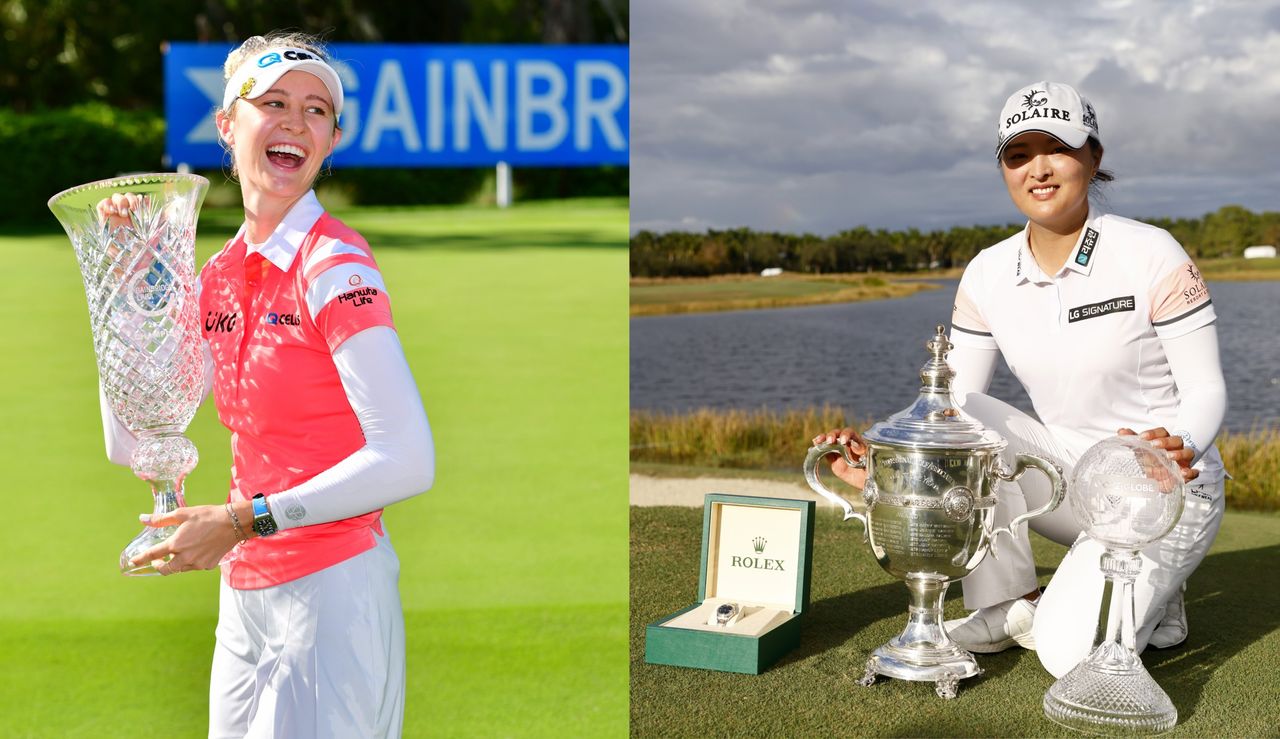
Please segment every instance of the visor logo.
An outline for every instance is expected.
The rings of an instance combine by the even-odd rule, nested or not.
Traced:
[[[256,83],[256,78],[250,77],[244,82],[239,91],[239,97],[246,97],[252,90]]]
[[[299,50],[290,49],[284,51],[283,55],[278,52],[269,52],[258,59],[257,64],[258,68],[264,68],[280,62],[284,60],[295,61],[316,59],[317,57],[307,52]]]

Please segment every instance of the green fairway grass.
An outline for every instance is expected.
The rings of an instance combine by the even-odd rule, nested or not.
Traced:
[[[976,658],[986,674],[961,681],[958,698],[947,702],[935,696],[932,684],[881,679],[872,688],[857,685],[867,656],[906,625],[907,587],[880,569],[861,538],[860,523],[842,521],[835,509],[817,509],[810,608],[803,616],[801,645],[764,674],[755,676],[644,663],[645,626],[695,602],[702,529],[702,508],[631,508],[631,728],[634,737],[756,736],[1063,736],[1071,733],[1042,717],[1042,698],[1053,681],[1032,652],[1017,648]],[[1145,651],[1142,661],[1179,710],[1179,724],[1169,736],[1226,737],[1275,736],[1280,707],[1280,685],[1275,676],[1275,658],[1280,652],[1280,594],[1272,584],[1280,555],[1280,518],[1272,514],[1228,512],[1213,548],[1189,582],[1186,602],[1190,638],[1178,648]],[[1041,582],[1046,583],[1066,550],[1036,535],[1032,537]],[[960,584],[950,586],[946,618],[963,616]]]
[[[386,510],[385,520],[401,561],[401,588],[408,629],[406,736],[620,736],[627,728],[626,588],[627,528],[627,203],[622,199],[523,204],[504,211],[479,207],[369,208],[334,212],[369,240],[385,276],[400,337],[421,391],[436,441],[437,477],[432,491]],[[217,575],[209,571],[166,578],[125,578],[116,571],[119,551],[140,529],[136,516],[152,507],[147,486],[105,459],[96,390],[96,374],[83,287],[69,241],[50,216],[47,231],[0,233],[0,247],[15,272],[0,301],[5,343],[1,446],[9,481],[5,555],[0,567],[0,737],[203,736],[207,728],[207,687],[216,615]],[[223,502],[229,479],[228,437],[209,402],[188,430],[202,457],[187,483],[188,504]],[[239,227],[240,211],[205,210],[199,227],[198,261],[202,263]]]

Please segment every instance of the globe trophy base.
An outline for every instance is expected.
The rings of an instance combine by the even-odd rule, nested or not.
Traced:
[[[1177,712],[1169,697],[1150,676],[1139,659],[1131,659],[1112,643],[1104,643],[1090,656],[1053,684],[1043,699],[1043,709],[1046,717],[1064,727],[1084,733],[1114,735],[1120,734],[1145,735],[1159,734],[1171,730],[1177,724]]]
[[[935,578],[910,577],[905,580],[912,595],[907,626],[900,634],[876,649],[866,663],[864,674],[858,683],[864,686],[873,686],[878,675],[909,681],[934,682],[936,695],[945,699],[955,699],[960,679],[981,675],[982,671],[972,654],[952,641],[943,628],[942,602],[949,583]]]

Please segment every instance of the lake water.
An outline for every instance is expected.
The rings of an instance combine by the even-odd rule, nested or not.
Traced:
[[[939,322],[948,325],[957,281],[937,281],[944,286],[901,299],[793,308],[634,318],[630,322],[630,379],[632,408],[683,411],[699,408],[782,409],[828,404],[844,406],[855,414],[855,419],[881,419],[903,408],[916,396],[919,386],[917,371],[928,358],[924,345]],[[1229,404],[1225,428],[1247,432],[1253,425],[1280,427],[1280,281],[1209,283],[1215,309]],[[1030,412],[1030,401],[1008,369],[999,367],[990,393]]]

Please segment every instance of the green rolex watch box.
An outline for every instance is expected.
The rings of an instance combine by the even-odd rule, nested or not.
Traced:
[[[713,493],[706,496],[697,602],[646,626],[645,662],[759,675],[800,643],[801,618],[809,603],[815,503],[811,501]]]

